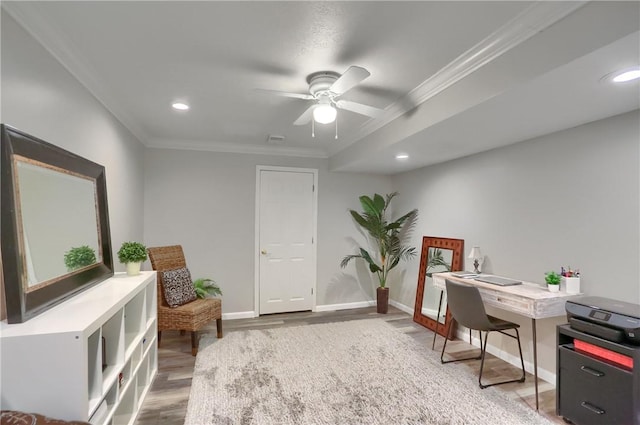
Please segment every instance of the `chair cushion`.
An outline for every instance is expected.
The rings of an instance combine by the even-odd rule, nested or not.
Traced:
[[[490,322],[493,327],[493,329],[488,329],[491,330],[501,330],[516,329],[520,327],[520,325],[513,322],[508,321],[492,316],[487,315],[488,318]]]
[[[176,307],[194,301],[197,297],[193,284],[189,270],[186,267],[162,272],[162,278],[163,290],[166,302],[171,307]]]

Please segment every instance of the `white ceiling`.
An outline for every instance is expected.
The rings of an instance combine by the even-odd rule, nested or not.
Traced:
[[[330,158],[330,168],[343,171],[394,173],[465,156],[640,108],[640,86],[637,82],[616,86],[602,79],[607,73],[640,64],[640,2],[524,2],[445,1],[403,2],[219,2],[215,1],[37,2],[2,2],[2,6],[65,65],[85,86],[147,146]],[[333,124],[316,126],[316,138],[311,138],[311,125],[293,127],[293,122],[309,105],[309,101],[274,96],[255,91],[259,88],[304,93],[309,89],[305,78],[314,71],[328,70],[342,73],[353,64],[369,69],[371,76],[341,98],[386,109],[382,118],[372,119],[346,111],[338,111],[338,141]],[[191,111],[178,113],[169,106],[177,99],[191,104]],[[285,141],[278,145],[267,143],[268,135],[284,135]],[[402,151],[411,157],[400,162],[393,158]]]

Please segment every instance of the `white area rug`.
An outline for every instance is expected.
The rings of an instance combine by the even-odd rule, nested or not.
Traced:
[[[493,425],[546,424],[550,422],[527,407],[510,400],[494,388],[482,390],[477,386],[477,377],[458,365],[441,365],[437,355],[380,318],[345,322],[263,330],[254,330],[228,333],[223,339],[204,337],[196,361],[185,425],[242,424],[362,425],[473,424]]]

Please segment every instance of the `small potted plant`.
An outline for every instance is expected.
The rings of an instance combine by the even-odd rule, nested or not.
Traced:
[[[196,294],[198,298],[205,298],[214,296],[218,295],[222,295],[222,291],[216,283],[216,282],[211,279],[207,278],[199,278],[193,282]]]
[[[87,245],[77,247],[72,247],[69,251],[64,254],[64,262],[67,269],[70,272],[96,263],[96,258],[95,251]]]
[[[124,242],[117,254],[120,263],[126,264],[127,274],[131,276],[138,275],[140,272],[141,263],[147,259],[147,254],[146,247],[142,244],[138,242]]]
[[[552,272],[547,272],[545,275],[545,280],[547,284],[548,288],[550,292],[559,292],[561,277],[559,274],[554,271],[550,271]]]

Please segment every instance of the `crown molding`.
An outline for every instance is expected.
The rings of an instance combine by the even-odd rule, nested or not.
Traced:
[[[267,146],[252,144],[242,144],[225,142],[203,141],[185,140],[163,139],[152,139],[145,145],[150,148],[171,149],[185,150],[206,151],[224,153],[251,154],[310,158],[327,159],[329,156],[326,151],[319,149],[277,146],[271,145]]]
[[[342,144],[342,148],[331,153],[334,154],[373,133],[411,110],[404,105],[410,104],[416,107],[430,99],[477,70],[575,11],[585,5],[588,1],[553,2],[545,1],[538,1],[531,5],[511,20],[452,61],[419,85],[401,99],[386,108],[384,116],[380,119],[370,120],[363,124],[346,143]]]
[[[148,138],[145,131],[131,118],[131,114],[112,96],[107,86],[96,77],[97,73],[88,65],[79,60],[73,52],[73,41],[66,38],[47,22],[46,17],[39,13],[31,2],[1,2],[1,7],[12,17],[33,37],[71,74],[119,121],[146,147]]]

